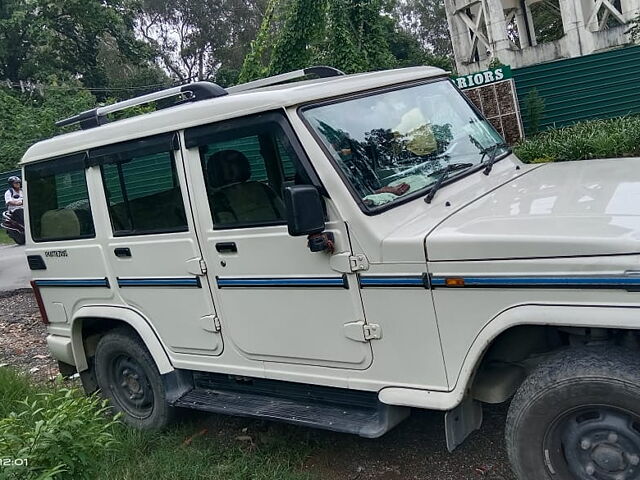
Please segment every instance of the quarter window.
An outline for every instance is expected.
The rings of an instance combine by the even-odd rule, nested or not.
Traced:
[[[25,168],[25,174],[27,182],[27,196],[31,235],[35,242],[43,241],[66,240],[85,238],[91,238],[95,236],[95,230],[89,201],[84,164],[85,154],[79,154],[32,165]]]

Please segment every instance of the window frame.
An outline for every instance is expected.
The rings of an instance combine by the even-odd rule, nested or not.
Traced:
[[[116,238],[159,234],[182,233],[190,232],[189,217],[190,213],[185,202],[185,195],[186,191],[182,189],[179,178],[176,151],[180,151],[180,144],[177,132],[172,131],[157,135],[99,147],[89,151],[87,162],[88,166],[99,166],[103,190],[111,227],[111,235]],[[180,189],[181,203],[185,219],[185,226],[168,228],[148,229],[116,230],[112,214],[104,168],[105,165],[116,165],[119,184],[122,191],[123,201],[131,224],[133,224],[124,176],[122,169],[122,163],[146,156],[153,155],[160,153],[168,153],[171,168],[172,182]]]
[[[329,197],[298,138],[284,111],[280,110],[274,110],[197,126],[184,129],[185,147],[188,151],[195,150],[202,166],[204,160],[199,148],[216,142],[216,138],[228,132],[247,130],[272,123],[279,127],[287,140],[295,157],[292,161],[294,166],[298,165],[306,174],[309,180],[324,196]],[[212,229],[218,231],[278,226],[283,226],[287,224],[287,219],[257,222],[239,222],[232,224],[216,224],[213,218],[213,210],[207,197],[212,225]],[[273,149],[277,158],[282,176],[283,186],[286,181],[282,159],[276,142],[273,142]],[[202,179],[208,197],[209,190],[205,169],[202,167]],[[267,159],[264,159],[268,177]]]
[[[313,126],[305,116],[304,112],[313,108],[342,103],[346,101],[358,99],[434,83],[448,81],[475,113],[490,124],[481,112],[448,76],[444,75],[433,78],[423,79],[387,86],[367,90],[334,97],[326,100],[309,102],[299,106],[297,112],[299,117],[317,143],[320,147],[360,209],[366,216],[374,216],[410,202],[416,199],[425,197],[428,191],[418,191],[391,202],[378,206],[369,207],[365,203],[329,150],[322,139]],[[444,187],[484,169],[486,165],[481,162],[475,166],[448,177],[442,183],[440,187]],[[512,153],[509,148],[505,153],[497,157],[495,161],[500,161]]]
[[[44,243],[60,241],[70,241],[90,239],[96,238],[96,227],[89,189],[89,183],[87,177],[87,163],[88,152],[84,151],[50,158],[30,164],[24,166],[24,176],[26,187],[26,199],[28,208],[29,230],[29,235],[34,243]],[[35,238],[33,228],[34,223],[31,216],[33,211],[29,203],[32,203],[30,198],[31,194],[29,183],[45,176],[53,176],[64,173],[69,173],[72,172],[81,172],[84,176],[84,183],[86,194],[86,198],[91,219],[92,232],[76,236],[54,237],[44,239],[41,237]],[[37,174],[37,178],[33,177]]]

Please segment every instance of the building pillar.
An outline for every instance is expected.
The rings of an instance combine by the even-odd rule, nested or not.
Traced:
[[[559,2],[565,35],[563,39],[564,54],[568,57],[574,57],[588,54],[593,52],[594,48],[594,44],[591,31],[586,28],[587,18],[593,8],[594,0],[559,0]]]
[[[620,0],[621,4],[621,11],[627,22],[634,20],[640,13],[640,2],[637,0]]]
[[[507,28],[503,4],[501,0],[485,0],[485,4],[487,31],[493,50],[493,58],[501,58],[500,53],[505,53],[510,51],[511,47],[507,32]]]
[[[465,67],[471,55],[471,41],[468,27],[463,22],[456,13],[457,9],[455,0],[445,0],[445,6],[454,55],[456,62],[456,67],[459,72],[466,72]]]

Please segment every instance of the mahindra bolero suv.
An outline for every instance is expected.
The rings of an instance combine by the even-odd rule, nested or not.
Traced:
[[[562,479],[632,480],[640,478],[640,159],[524,165],[442,70],[425,67],[349,75],[328,67],[314,67],[225,89],[206,81],[177,87],[78,114],[58,125],[80,124],[80,129],[33,145],[22,159],[26,197],[27,254],[37,301],[48,330],[47,342],[63,373],[79,372],[86,392],[101,391],[129,425],[154,430],[170,423],[178,407],[269,419],[374,437],[384,434],[418,408],[445,411],[446,442],[451,451],[482,423],[482,405],[509,402],[505,442],[515,473],[523,480]],[[109,122],[112,113],[153,102],[157,111]]]

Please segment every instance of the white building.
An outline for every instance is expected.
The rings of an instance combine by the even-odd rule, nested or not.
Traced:
[[[496,59],[515,68],[565,58],[575,57],[610,49],[630,43],[629,22],[640,13],[640,0],[445,0],[449,25],[458,72],[464,74],[486,69],[492,60]]]

